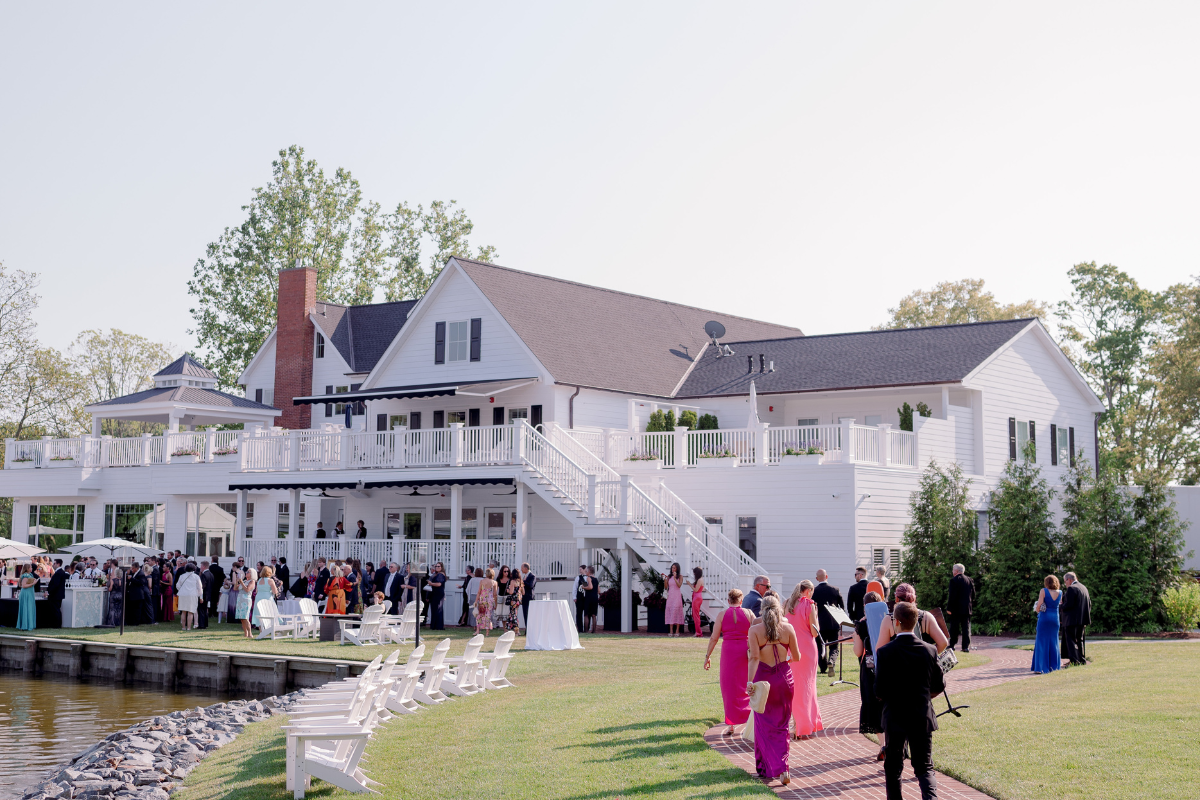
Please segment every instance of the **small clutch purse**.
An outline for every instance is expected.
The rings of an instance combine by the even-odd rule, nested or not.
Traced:
[[[754,683],[754,690],[750,698],[749,704],[752,711],[759,713],[764,713],[770,689],[770,682],[762,681]]]
[[[959,663],[952,649],[947,648],[938,655],[937,662],[943,675],[947,673]]]

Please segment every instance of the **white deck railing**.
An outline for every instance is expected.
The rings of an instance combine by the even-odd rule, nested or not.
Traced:
[[[72,439],[6,440],[5,468],[83,467],[88,468],[130,467],[188,463],[228,462],[227,470],[245,472],[443,467],[520,464],[523,457],[538,467],[560,472],[567,460],[605,484],[646,463],[629,459],[632,454],[655,454],[662,469],[697,468],[705,456],[719,454],[736,458],[739,467],[780,465],[788,451],[814,446],[825,452],[821,463],[854,463],[915,469],[918,449],[915,434],[884,426],[863,426],[847,422],[839,425],[752,428],[663,432],[568,430],[547,422],[544,445],[522,438],[523,426],[509,425],[468,427],[457,424],[447,428],[367,433],[337,430],[198,431],[126,438],[84,436]],[[586,486],[569,486],[572,499],[586,496]]]

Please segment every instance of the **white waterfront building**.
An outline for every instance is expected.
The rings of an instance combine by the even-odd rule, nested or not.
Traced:
[[[1049,480],[1056,482],[1076,452],[1094,460],[1099,401],[1037,319],[807,337],[797,329],[455,258],[421,300],[347,307],[317,299],[315,270],[300,268],[281,272],[277,326],[240,378],[245,397],[216,391],[214,375],[187,355],[155,377],[157,388],[92,407],[93,436],[8,443],[0,494],[15,497],[13,538],[47,545],[117,535],[202,556],[287,557],[294,573],[315,556],[405,561],[418,541],[457,578],[466,565],[530,563],[546,589],[566,598],[578,564],[604,559],[630,589],[633,554],[661,569],[673,561],[704,568],[711,598],[764,572],[785,588],[825,567],[836,584],[849,585],[856,563],[898,567],[909,496],[928,461],[958,462],[973,481],[972,500],[981,515],[1006,463],[1032,441]],[[655,410],[716,415],[720,429],[644,433]],[[101,419],[156,420],[169,426],[166,435],[124,439],[99,436]],[[903,432],[897,410],[906,402],[932,410]],[[819,442],[823,456],[786,457],[786,449]],[[341,520],[348,537],[314,539],[318,521],[331,536]],[[244,430],[196,431],[194,427],[239,422]],[[709,320],[722,323],[719,346],[704,331]],[[457,619],[459,594],[450,591],[447,619]],[[362,519],[367,538],[353,538]]]

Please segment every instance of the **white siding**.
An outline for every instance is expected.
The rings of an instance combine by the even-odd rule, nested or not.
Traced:
[[[275,339],[273,336],[260,352],[258,360],[243,376],[246,397],[252,400],[256,397],[255,389],[269,390],[272,394],[274,389],[276,354]]]
[[[918,453],[918,464],[920,469],[925,469],[931,460],[935,460],[943,466],[947,466],[956,459],[956,419],[943,420],[933,417],[925,418],[914,415],[914,429],[917,433]]]
[[[949,412],[954,421],[954,437],[955,459],[962,467],[965,473],[974,473],[974,423],[972,409],[951,404]]]
[[[1176,486],[1171,488],[1174,494],[1174,504],[1179,516],[1180,520],[1189,526],[1185,533],[1186,544],[1184,548],[1185,554],[1191,550],[1192,556],[1185,560],[1185,568],[1195,570],[1200,568],[1200,486]]]
[[[615,428],[626,429],[628,418],[628,405],[629,399],[626,395],[583,389],[574,401],[574,423],[576,427]]]
[[[416,317],[405,324],[400,335],[401,345],[387,360],[378,364],[371,380],[371,386],[391,386],[539,376],[543,371],[478,290],[459,271],[453,270],[440,282],[436,295],[426,298]],[[481,360],[477,362],[462,361],[434,365],[435,323],[467,320],[481,318]]]
[[[1034,333],[1023,336],[971,380],[971,387],[983,391],[983,432],[986,474],[994,479],[1003,472],[1009,456],[1008,418],[1036,422],[1037,446],[1037,461],[1052,484],[1056,484],[1065,466],[1051,466],[1050,424],[1074,428],[1076,451],[1082,450],[1089,463],[1094,460],[1093,435],[1094,416],[1088,400]]]
[[[313,367],[312,394],[324,394],[326,386],[348,386],[352,380],[348,375],[350,367],[333,344],[327,338],[323,358],[316,358],[314,353]],[[318,424],[318,415],[323,414],[323,410],[314,411],[314,424]],[[353,382],[362,382],[363,377],[355,377]]]

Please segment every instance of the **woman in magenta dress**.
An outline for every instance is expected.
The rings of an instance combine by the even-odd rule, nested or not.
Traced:
[[[770,686],[764,712],[754,714],[754,736],[756,769],[759,776],[766,780],[779,779],[785,786],[790,782],[788,725],[794,694],[794,681],[789,659],[799,660],[796,632],[783,616],[783,609],[776,597],[768,597],[763,600],[761,608],[762,618],[751,627],[748,637],[749,660],[746,693],[751,696],[757,682],[767,682]]]
[[[699,638],[703,636],[702,627],[701,614],[703,610],[704,599],[703,594],[704,590],[703,571],[700,567],[693,567],[694,581],[688,584],[692,590],[691,601],[691,610],[693,618],[695,633],[695,637]]]
[[[794,721],[794,735],[799,739],[811,739],[816,732],[824,729],[817,701],[818,652],[815,637],[819,634],[816,605],[811,598],[815,586],[806,579],[796,585],[784,606],[785,616],[794,629],[798,643],[799,658],[791,663],[795,686],[792,713]]]
[[[705,671],[710,668],[711,655],[718,641],[721,640],[720,669],[720,684],[728,736],[734,733],[734,726],[745,724],[750,716],[749,699],[745,692],[744,680],[748,667],[748,632],[755,619],[749,610],[741,608],[743,593],[737,589],[731,589],[728,594],[729,607],[715,620],[704,664]]]
[[[682,596],[682,589],[684,582],[681,573],[681,566],[677,563],[672,563],[665,582],[667,591],[667,600],[665,610],[665,622],[670,628],[669,636],[677,637],[685,624]]]

